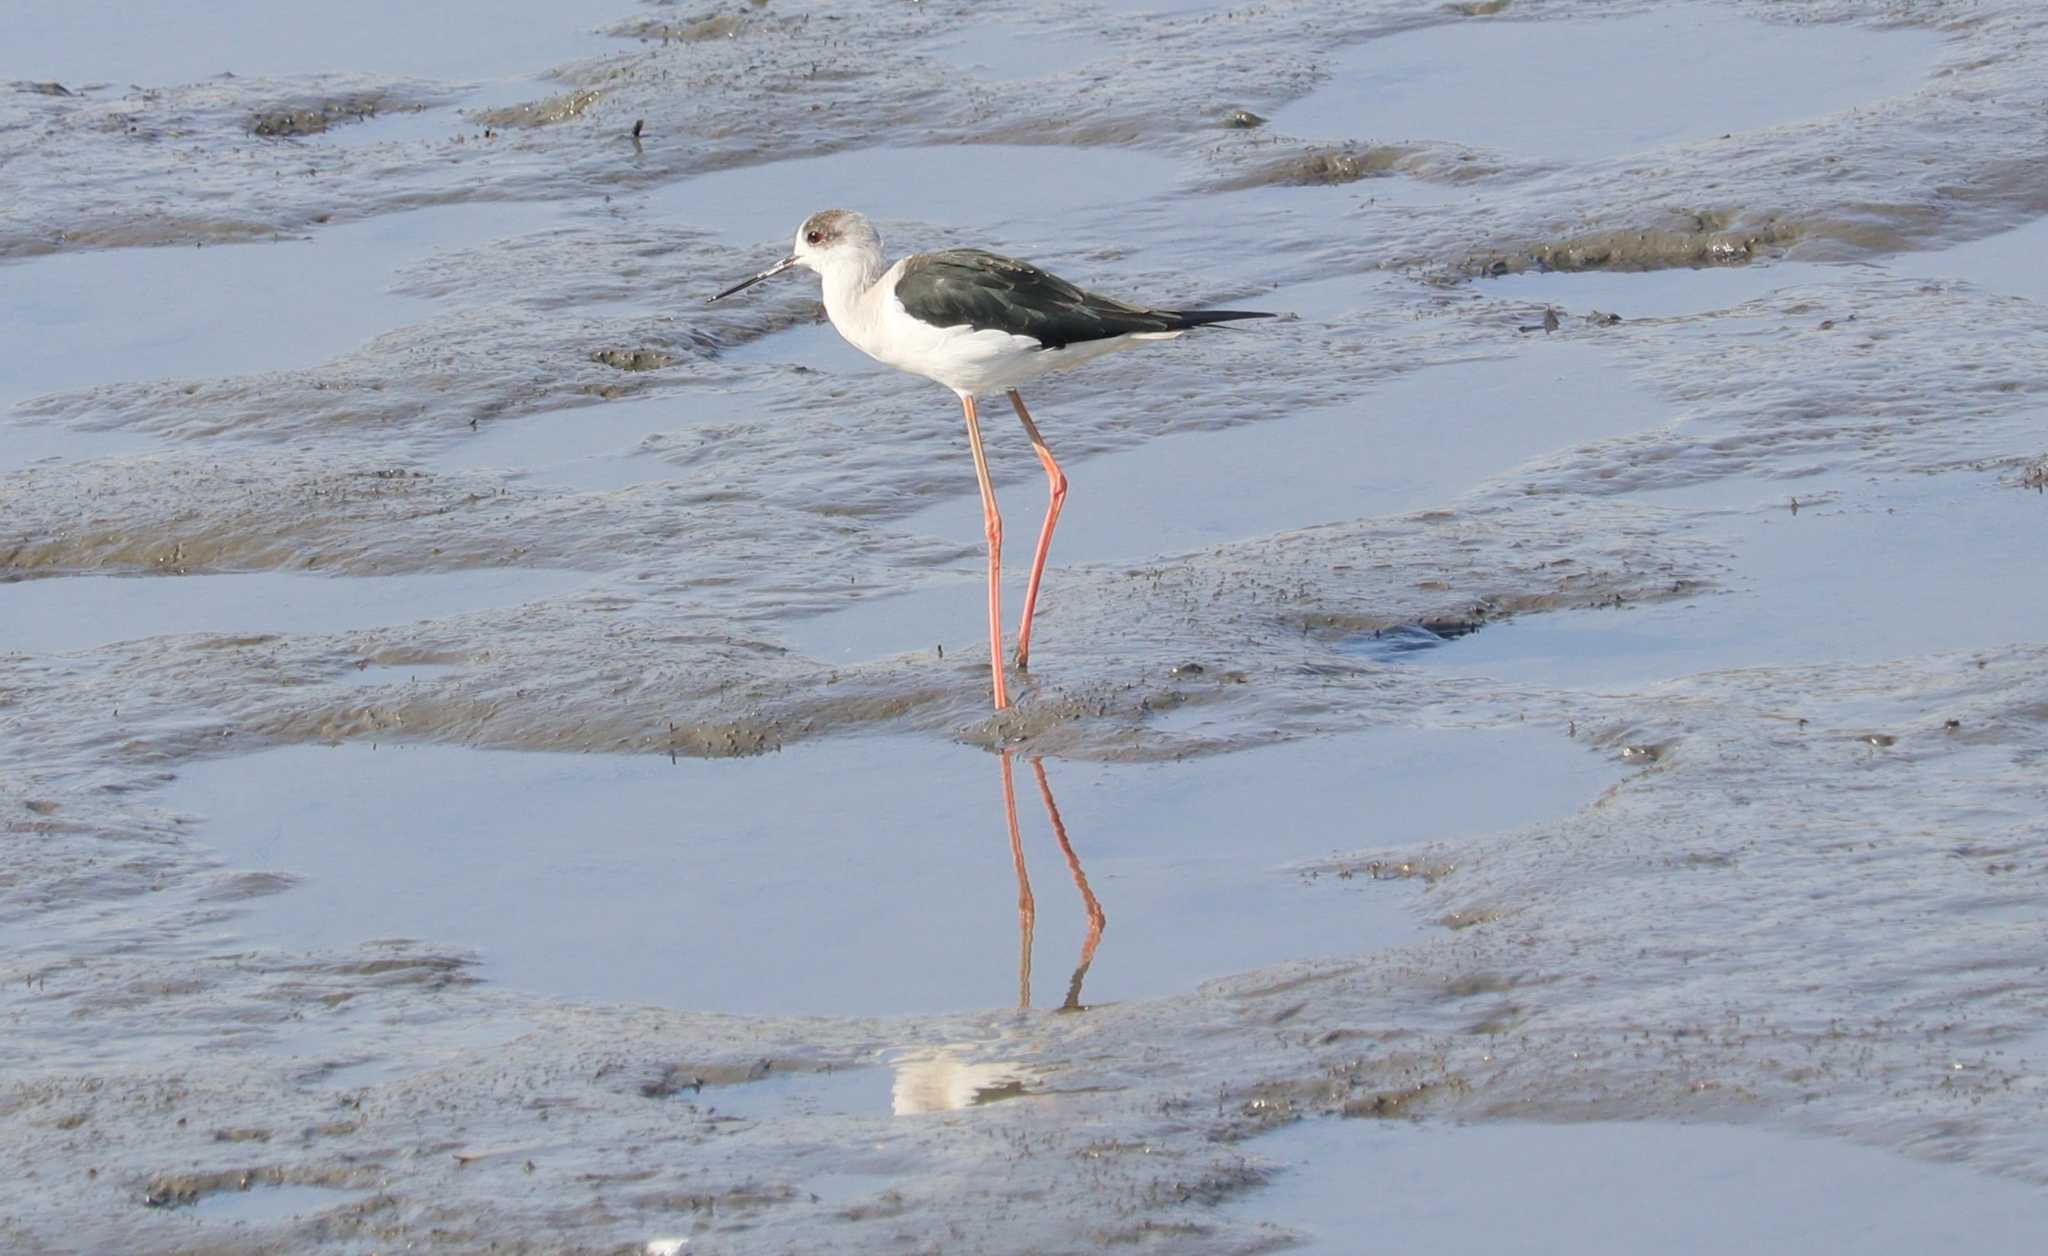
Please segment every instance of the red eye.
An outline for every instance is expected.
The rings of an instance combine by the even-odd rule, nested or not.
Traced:
[[[806,239],[809,244],[816,245],[821,243],[823,237],[820,231],[813,230],[807,233]]]

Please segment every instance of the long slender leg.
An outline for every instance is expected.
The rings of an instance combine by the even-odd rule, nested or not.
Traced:
[[[1003,750],[1000,755],[1005,812],[1019,895],[1018,906],[1019,930],[1019,1010],[1030,1008],[1030,986],[1035,910],[1035,905],[1022,848],[1017,816],[1011,753]]]
[[[1088,918],[1089,926],[1062,1010],[1079,1010],[1082,985],[1106,924],[1106,916],[1094,894],[1072,846],[1050,789],[1042,760],[1034,758],[1032,764],[1041,797],[1049,817],[1054,835],[1064,857],[1073,880],[1082,897]]]
[[[1067,494],[1067,481],[1037,429],[1017,390],[1011,389],[1008,395],[1048,476],[1049,488],[1049,504],[1037,543],[1025,594],[1023,612],[1018,636],[1017,667],[1022,670],[1027,668],[1031,625],[1041,579],[1055,525]]]
[[[1000,561],[1002,545],[1002,523],[998,510],[978,425],[974,397],[964,394],[961,398],[970,445],[975,464],[984,509],[985,531],[988,547],[988,608],[994,707],[999,711],[1007,706],[1000,618]]]

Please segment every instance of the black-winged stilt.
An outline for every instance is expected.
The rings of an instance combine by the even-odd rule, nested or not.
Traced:
[[[796,233],[793,252],[782,261],[708,299],[714,302],[793,267],[805,266],[820,274],[826,313],[844,339],[877,361],[945,385],[960,397],[982,497],[988,550],[989,625],[994,705],[1007,707],[1000,616],[1001,523],[977,421],[976,396],[1006,392],[1049,478],[1050,498],[1028,578],[1017,644],[1017,667],[1027,668],[1033,611],[1051,539],[1068,484],[1017,391],[1020,385],[1050,371],[1065,369],[1144,341],[1174,339],[1195,326],[1271,315],[1259,311],[1156,309],[1093,294],[1025,262],[971,248],[916,254],[886,266],[880,236],[863,214],[828,209],[809,216]]]

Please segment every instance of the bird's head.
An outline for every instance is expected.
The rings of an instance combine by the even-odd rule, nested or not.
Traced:
[[[879,270],[883,243],[867,217],[851,210],[831,209],[812,214],[796,231],[792,253],[777,264],[709,298],[716,301],[796,266],[804,266],[822,275],[847,267],[854,267],[864,274]]]

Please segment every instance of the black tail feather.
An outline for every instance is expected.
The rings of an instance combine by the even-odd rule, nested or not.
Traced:
[[[1266,312],[1225,310],[1188,310],[1167,312],[1173,321],[1172,330],[1182,330],[1235,320],[1276,317],[1274,313]]]

